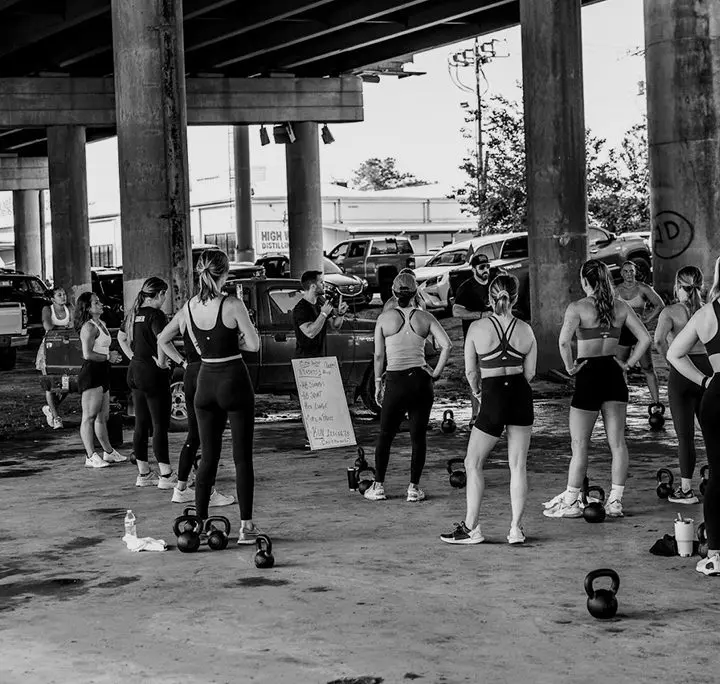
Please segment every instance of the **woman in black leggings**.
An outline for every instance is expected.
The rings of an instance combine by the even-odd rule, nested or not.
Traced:
[[[679,373],[674,367],[670,366],[668,385],[668,395],[670,410],[678,441],[678,455],[680,468],[681,482],[675,489],[668,499],[672,503],[695,504],[699,501],[692,488],[692,480],[696,463],[695,436],[695,418],[699,416],[703,389]],[[694,314],[702,307],[701,292],[703,288],[703,275],[697,267],[687,265],[676,272],[674,291],[676,302],[664,308],[659,317],[654,339],[656,347],[663,356],[667,357],[668,347]],[[688,353],[689,360],[705,375],[713,374],[704,346],[698,341]]]
[[[704,575],[720,575],[720,419],[720,342],[720,258],[715,265],[713,286],[708,296],[708,303],[692,316],[687,324],[676,336],[667,353],[667,359],[680,374],[705,390],[701,401],[699,419],[705,442],[710,473],[704,496],[703,507],[708,543],[708,557],[697,563],[696,570]],[[704,344],[712,371],[712,375],[704,373],[694,364],[688,356],[698,342]]]
[[[130,360],[127,376],[128,385],[131,390],[135,413],[135,422],[133,438],[133,447],[138,469],[136,487],[156,486],[160,489],[172,489],[177,482],[177,475],[172,471],[169,458],[168,434],[170,423],[170,380],[167,356],[158,348],[157,337],[168,322],[161,308],[165,301],[168,287],[166,282],[156,277],[150,277],[144,282],[132,308],[124,320],[118,335],[118,342]],[[153,452],[160,470],[160,477],[151,470],[148,461],[148,439],[151,426],[153,433],[152,438]]]
[[[376,501],[386,499],[384,483],[392,442],[405,415],[408,414],[412,447],[410,482],[407,492],[407,502],[419,502],[425,498],[425,493],[418,486],[426,457],[426,433],[433,401],[432,381],[439,377],[448,359],[452,345],[447,334],[434,316],[413,306],[412,302],[417,290],[417,284],[413,274],[401,273],[394,280],[392,290],[398,301],[398,308],[389,310],[381,314],[376,323],[374,365],[376,384],[376,399],[382,407],[380,429],[375,455],[376,479],[372,486],[364,492],[365,499]],[[426,364],[424,351],[426,339],[431,333],[441,349],[441,355],[434,370]],[[381,378],[387,358],[386,385],[383,397]]]
[[[200,352],[202,360],[198,376],[194,403],[198,422],[202,456],[197,475],[195,499],[197,515],[203,520],[208,517],[208,508],[222,449],[222,437],[226,423],[229,419],[231,429],[236,478],[237,497],[240,509],[241,525],[238,540],[238,544],[254,544],[259,532],[252,519],[254,476],[252,454],[254,426],[254,390],[241,351],[256,352],[260,345],[258,333],[251,322],[243,300],[221,293],[229,272],[228,256],[220,250],[204,251],[197,263],[200,287],[199,293],[182,309],[189,335]]]

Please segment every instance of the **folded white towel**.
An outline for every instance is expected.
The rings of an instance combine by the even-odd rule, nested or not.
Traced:
[[[167,545],[165,541],[161,539],[160,540],[149,537],[139,538],[134,536],[126,535],[122,539],[126,544],[128,549],[134,552],[147,551],[164,551],[167,549]]]

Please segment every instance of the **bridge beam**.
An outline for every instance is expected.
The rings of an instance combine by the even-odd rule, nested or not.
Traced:
[[[0,155],[0,191],[33,190],[42,190],[49,187],[48,170],[48,162],[46,157],[21,157]]]

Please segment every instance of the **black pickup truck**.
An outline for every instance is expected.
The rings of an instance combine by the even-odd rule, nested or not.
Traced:
[[[292,319],[292,311],[302,294],[298,280],[282,279],[241,280],[244,300],[262,340],[258,353],[243,352],[256,392],[272,394],[290,394],[295,392],[295,383],[291,362],[295,354],[295,335]],[[375,322],[349,316],[339,331],[328,330],[325,355],[337,357],[344,385],[353,400],[360,397],[369,409],[379,413],[379,408],[374,400],[373,347]],[[79,335],[72,330],[55,330],[48,333],[45,339],[47,372],[55,387],[77,392],[77,378],[82,362],[82,356]],[[172,429],[187,430],[187,415],[183,386],[183,368],[174,368],[172,380]],[[123,355],[123,362],[112,367],[111,378],[111,400],[125,407],[129,407],[130,399],[126,379],[128,360]],[[111,330],[113,340],[111,348],[123,354],[116,340],[117,330]]]

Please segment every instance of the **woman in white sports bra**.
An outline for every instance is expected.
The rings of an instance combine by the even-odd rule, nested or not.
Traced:
[[[78,296],[74,320],[74,328],[80,335],[84,361],[78,376],[78,389],[81,394],[82,418],[80,432],[82,441],[86,451],[85,467],[98,468],[106,467],[114,462],[126,461],[127,457],[120,454],[110,445],[107,429],[109,410],[110,364],[118,364],[122,358],[118,352],[110,349],[112,339],[105,325],[100,319],[104,307],[95,293],[85,292]],[[96,436],[103,450],[102,458],[95,450],[94,436]]]
[[[36,369],[41,372],[40,384],[45,392],[46,404],[42,407],[42,411],[45,416],[48,426],[54,429],[59,429],[64,426],[56,408],[67,397],[68,391],[53,389],[52,383],[46,374],[46,358],[45,339],[42,340],[36,358]],[[65,291],[62,287],[54,287],[51,292],[52,303],[42,309],[42,323],[46,333],[54,329],[72,328],[72,317],[70,308],[67,304],[67,297]]]

